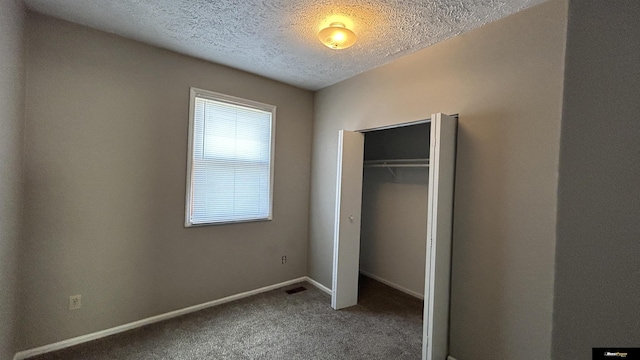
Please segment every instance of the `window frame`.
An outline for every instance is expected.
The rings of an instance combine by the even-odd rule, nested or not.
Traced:
[[[185,228],[205,226],[211,226],[240,223],[270,221],[273,220],[273,194],[274,180],[275,140],[276,118],[276,107],[277,106],[206,90],[193,87],[190,87],[189,116],[186,187],[185,200],[185,220],[184,224]],[[191,218],[191,214],[193,187],[193,172],[194,150],[195,104],[196,98],[200,98],[263,111],[271,113],[271,122],[269,172],[269,211],[267,216],[253,219],[245,219],[199,223],[192,223]]]

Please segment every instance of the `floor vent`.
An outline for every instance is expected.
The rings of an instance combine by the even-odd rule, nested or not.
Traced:
[[[301,286],[299,287],[293,288],[285,291],[286,293],[290,295],[293,294],[307,290],[305,287]]]

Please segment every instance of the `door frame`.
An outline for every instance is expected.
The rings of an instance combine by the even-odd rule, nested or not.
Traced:
[[[422,359],[431,360],[431,352],[427,352],[427,345],[432,344],[433,338],[429,336],[433,332],[433,328],[430,328],[428,323],[434,315],[427,312],[428,308],[432,308],[433,302],[433,297],[428,295],[431,289],[435,285],[430,283],[431,272],[435,269],[431,263],[433,240],[432,242],[433,228],[428,225],[427,234],[427,250],[425,254],[425,258],[427,265],[425,272],[424,306],[425,310],[422,318],[424,323],[423,330]],[[433,117],[444,115],[440,113],[434,113],[430,118],[426,119],[382,126],[351,131],[364,134],[373,131],[391,129],[420,124],[432,123]],[[336,287],[338,272],[338,259],[336,255],[338,251],[339,240],[338,236],[339,232],[336,230],[334,234],[334,254],[332,274],[332,307],[336,302]],[[453,145],[453,163],[451,207],[453,206],[453,188],[455,181],[455,156],[457,144],[457,135],[455,135],[456,139]],[[340,177],[338,177],[338,183],[336,189],[336,215],[340,210]],[[433,130],[440,131],[432,126],[428,145],[431,149],[435,136]],[[428,184],[430,193],[432,189],[431,184],[434,178],[430,167]],[[456,119],[454,134],[457,134],[457,128],[458,114],[445,115]],[[447,329],[444,330],[448,333],[448,318],[449,306],[447,303],[446,309]],[[341,151],[339,151],[338,166],[342,167]],[[339,227],[339,220],[336,216],[335,228]],[[449,251],[449,258],[447,262],[450,271],[450,248]],[[428,206],[432,207],[432,201],[428,198]],[[453,214],[448,215],[451,219],[451,226],[453,223]],[[357,286],[358,282],[356,279],[356,304],[357,302]],[[359,267],[359,254],[355,258],[358,262],[357,267]],[[447,292],[445,300],[449,301],[449,295]],[[358,248],[360,243],[360,239],[358,239]],[[342,142],[338,145],[342,148]],[[426,220],[430,220],[429,214]],[[430,159],[431,157],[435,154],[430,154]],[[450,246],[451,237],[448,244]]]
[[[335,219],[334,228],[333,255],[331,305],[333,309],[337,310],[356,305],[358,296],[359,256],[359,249],[361,241],[359,232],[361,224],[360,219],[361,211],[356,216],[350,215],[349,218],[350,222],[356,221],[358,234],[358,238],[357,245],[351,242],[347,242],[342,246],[340,242],[341,235],[343,230],[350,231],[348,227],[344,229],[341,222],[341,218],[343,210],[341,206],[342,195],[343,169],[343,147],[348,146],[353,144],[345,144],[344,137],[344,132],[364,134],[374,131],[392,129],[415,125],[426,124],[431,123],[431,118],[420,120],[371,128],[356,130],[340,130],[339,133],[338,145],[336,187]],[[359,178],[360,192],[359,196],[361,195],[363,179],[362,174]],[[359,161],[360,173],[363,172],[363,161]],[[352,274],[353,268],[357,269],[356,274]],[[364,153],[364,137],[363,140],[362,150]],[[358,207],[361,210],[361,198]],[[356,211],[350,211],[353,215]],[[345,287],[345,281],[348,285]],[[355,284],[350,287],[349,284]],[[426,259],[427,253],[424,254]]]

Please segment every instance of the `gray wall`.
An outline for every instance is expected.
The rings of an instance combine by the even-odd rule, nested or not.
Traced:
[[[309,257],[309,275],[327,286],[331,286],[337,144],[338,129],[354,130],[422,119],[435,112],[460,114],[456,173],[452,283],[451,326],[451,354],[459,360],[508,359],[545,359],[551,357],[551,335],[556,225],[556,203],[567,3],[563,0],[551,1],[418,52],[320,91],[316,94],[312,164],[312,180]]]
[[[590,359],[591,347],[640,346],[640,325],[638,312],[640,307],[640,133],[640,3],[636,0],[600,1],[584,1],[572,0],[569,9],[564,100],[560,157],[553,342],[553,359]]]
[[[365,168],[363,179],[362,215],[360,259],[360,270],[393,284],[397,288],[410,291],[414,296],[423,297],[425,281],[427,200],[428,196],[428,173],[426,169],[395,169],[398,181],[385,168]]]
[[[22,301],[23,307],[21,350],[39,346],[306,275],[311,141],[313,93],[260,77],[177,54],[76,25],[29,13],[28,30],[25,178],[25,234]],[[189,92],[191,86],[276,105],[277,116],[273,221],[192,228],[183,228]],[[83,308],[76,311],[68,311],[68,296],[82,294]],[[287,255],[288,263],[281,266],[281,255]]]
[[[22,196],[22,140],[24,97],[23,36],[24,10],[18,0],[0,0],[0,359],[11,359],[14,353],[14,341],[16,336],[18,271],[18,252],[21,230]]]

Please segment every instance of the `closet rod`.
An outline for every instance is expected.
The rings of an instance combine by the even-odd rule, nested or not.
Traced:
[[[429,167],[429,164],[366,164],[363,166],[368,167],[381,167],[385,168],[394,167]]]
[[[365,167],[387,167],[385,168],[394,167],[429,167],[429,159],[389,159],[387,160],[373,160],[365,161],[364,164]]]

